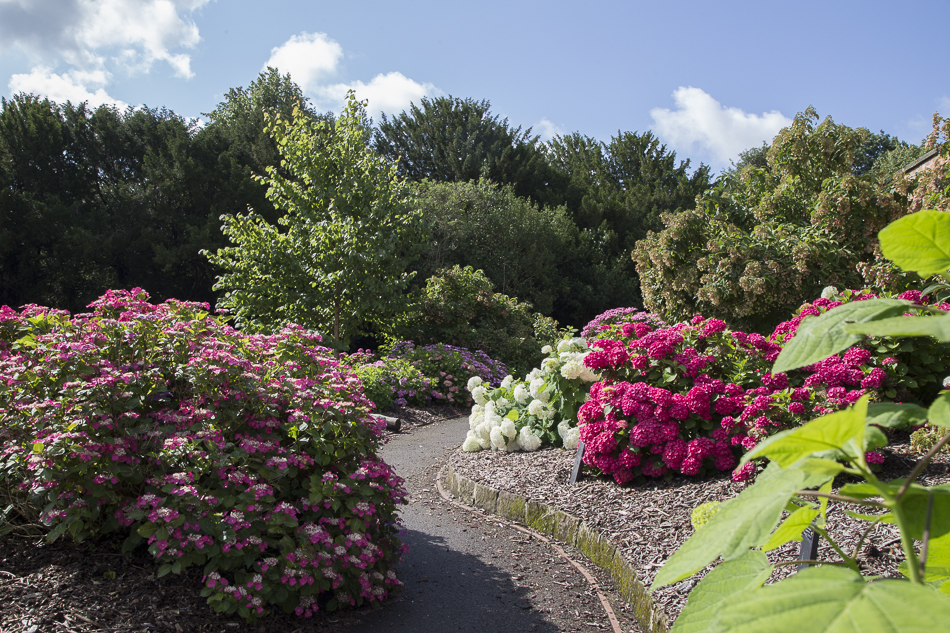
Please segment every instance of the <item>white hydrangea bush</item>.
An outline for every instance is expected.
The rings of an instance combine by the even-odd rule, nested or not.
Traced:
[[[583,365],[584,358],[590,351],[585,339],[576,337],[562,339],[555,348],[547,344],[541,351],[549,356],[522,380],[507,376],[496,389],[474,376],[467,385],[475,404],[469,418],[469,430],[462,447],[464,451],[473,452],[483,450],[534,451],[545,445],[562,446],[569,450],[575,450],[579,437],[576,415],[578,409],[588,397],[590,384],[599,380],[599,375]]]

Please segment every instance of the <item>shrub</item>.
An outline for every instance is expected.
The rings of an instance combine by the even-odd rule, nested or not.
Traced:
[[[666,323],[656,315],[642,311],[637,308],[628,307],[611,309],[595,317],[585,326],[581,332],[582,337],[589,340],[600,338],[614,334],[625,325],[636,323],[645,323],[655,329],[659,327],[665,327]]]
[[[481,351],[473,352],[467,349],[440,343],[422,346],[417,346],[411,341],[402,341],[387,348],[386,353],[390,359],[402,359],[410,363],[421,372],[430,383],[430,390],[427,395],[435,403],[469,406],[472,402],[470,395],[462,389],[473,376],[488,382],[500,382],[507,373],[507,369],[504,363],[493,359]]]
[[[377,411],[386,411],[395,405],[402,406],[411,405],[423,406],[434,384],[433,380],[426,377],[419,369],[406,359],[383,356],[377,359],[371,352],[359,350],[359,352],[341,357],[341,364],[353,370],[361,382],[364,395],[374,403]]]
[[[402,317],[391,338],[414,341],[419,344],[443,343],[471,350],[479,350],[500,360],[517,373],[527,372],[539,360],[534,335],[534,321],[529,305],[503,294],[493,292],[491,282],[482,271],[466,267],[455,266],[440,271],[428,280],[421,299],[415,309]]]
[[[77,540],[115,531],[128,534],[126,550],[145,543],[160,565],[158,576],[203,564],[206,586],[202,593],[217,612],[237,613],[250,621],[271,605],[309,617],[323,599],[328,609],[383,599],[399,585],[392,570],[403,549],[397,538],[396,504],[406,502],[400,479],[375,454],[381,442],[382,424],[367,413],[372,405],[361,394],[357,378],[340,367],[319,337],[293,325],[272,336],[244,336],[207,313],[209,306],[172,300],[154,306],[142,290],[110,291],[91,305],[94,313],[75,315],[30,305],[18,313],[5,306],[0,309],[0,479],[18,486],[41,511],[52,541],[66,534]]]
[[[940,441],[944,433],[940,428],[931,424],[926,424],[913,432],[910,437],[910,447],[912,451],[921,454],[926,454]],[[945,445],[937,452],[950,453],[950,445]]]
[[[494,450],[536,450],[543,445],[563,446],[569,449],[575,448],[579,437],[576,427],[576,411],[587,398],[588,391],[587,384],[598,379],[597,375],[585,366],[583,360],[589,352],[585,339],[566,337],[559,342],[556,349],[546,345],[541,351],[549,356],[523,380],[516,380],[508,375],[496,388],[476,377],[469,381],[467,387],[475,403],[470,416],[470,428],[462,450],[473,452],[490,448]]]

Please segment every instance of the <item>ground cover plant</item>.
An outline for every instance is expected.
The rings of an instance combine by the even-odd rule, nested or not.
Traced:
[[[721,557],[723,561],[696,586],[672,631],[800,631],[803,627],[823,631],[915,631],[946,630],[950,609],[950,485],[924,486],[915,481],[935,454],[950,441],[950,391],[942,390],[927,409],[915,404],[869,404],[869,395],[862,396],[853,406],[767,438],[742,459],[767,458],[770,463],[755,484],[720,505],[718,510],[664,565],[653,582],[654,589],[690,576]],[[802,321],[795,336],[778,358],[772,371],[786,371],[814,364],[853,345],[868,335],[880,337],[930,337],[950,343],[950,315],[939,308],[899,299],[872,299],[842,306]],[[937,273],[950,282],[950,214],[926,209],[889,224],[879,235],[884,255],[901,268],[926,277]],[[830,540],[838,558],[806,561],[808,568],[785,580],[762,587],[777,565],[796,564],[800,561],[770,564],[764,552],[799,538],[808,526],[827,540],[826,511],[831,500],[859,510],[848,515],[866,521],[868,528],[851,555]],[[926,421],[945,432],[905,479],[881,482],[871,469],[865,448],[869,436],[881,434],[879,427]],[[863,577],[856,557],[872,527],[880,522],[895,523],[900,530],[904,561],[898,569],[909,581]],[[836,494],[831,491],[837,475],[849,475]]]
[[[125,548],[147,547],[159,565],[158,576],[202,564],[208,601],[215,610],[253,619],[274,606],[309,617],[315,610],[382,600],[399,585],[391,569],[403,551],[397,536],[396,506],[406,499],[400,480],[376,455],[384,424],[369,414],[372,405],[362,395],[357,377],[342,368],[317,335],[291,325],[270,336],[241,334],[208,313],[208,305],[174,301],[153,305],[142,290],[109,292],[91,305],[92,313],[76,315],[30,305],[19,312],[0,307],[0,483],[14,502],[8,511],[35,512],[50,529],[49,538],[89,539],[108,532],[126,534]]]

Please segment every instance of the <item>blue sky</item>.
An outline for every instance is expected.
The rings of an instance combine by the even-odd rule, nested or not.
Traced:
[[[0,90],[5,98],[23,90],[54,99],[168,108],[189,118],[212,110],[230,88],[248,85],[268,63],[292,75],[319,109],[336,110],[349,87],[368,100],[371,113],[396,113],[423,96],[449,95],[490,100],[493,112],[546,137],[575,130],[606,141],[619,131],[652,131],[681,157],[705,162],[718,171],[740,151],[769,139],[809,104],[843,124],[879,129],[916,143],[929,131],[933,112],[950,115],[950,58],[942,33],[950,19],[949,0],[782,2],[709,1],[545,2],[510,0],[503,2],[269,0],[0,0]]]

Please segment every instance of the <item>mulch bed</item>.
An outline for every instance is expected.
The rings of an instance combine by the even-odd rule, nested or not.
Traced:
[[[582,518],[592,528],[598,529],[615,544],[645,585],[649,585],[663,563],[693,532],[690,522],[691,511],[701,503],[725,500],[738,494],[746,485],[733,482],[727,472],[700,480],[682,477],[619,487],[611,480],[587,476],[571,486],[567,483],[573,466],[574,452],[557,449],[545,449],[533,453],[485,451],[465,453],[460,450],[452,456],[452,465],[458,474],[493,488],[519,494]],[[896,526],[878,524],[865,542],[858,560],[865,573],[901,577],[895,568],[903,558]],[[908,435],[897,433],[890,446],[880,451],[887,456],[878,477],[885,481],[907,476],[920,456],[910,452]],[[868,523],[844,515],[841,504],[829,504],[828,523],[831,536],[850,554]],[[653,595],[656,602],[673,620],[685,603],[689,590],[702,578],[703,573],[692,578],[658,590]],[[926,486],[950,482],[950,455],[939,454],[918,481]],[[794,542],[773,551],[769,557],[774,561],[797,558],[799,544]],[[837,558],[830,545],[822,539],[818,555],[819,561]],[[794,565],[776,570],[770,582],[795,572]]]

